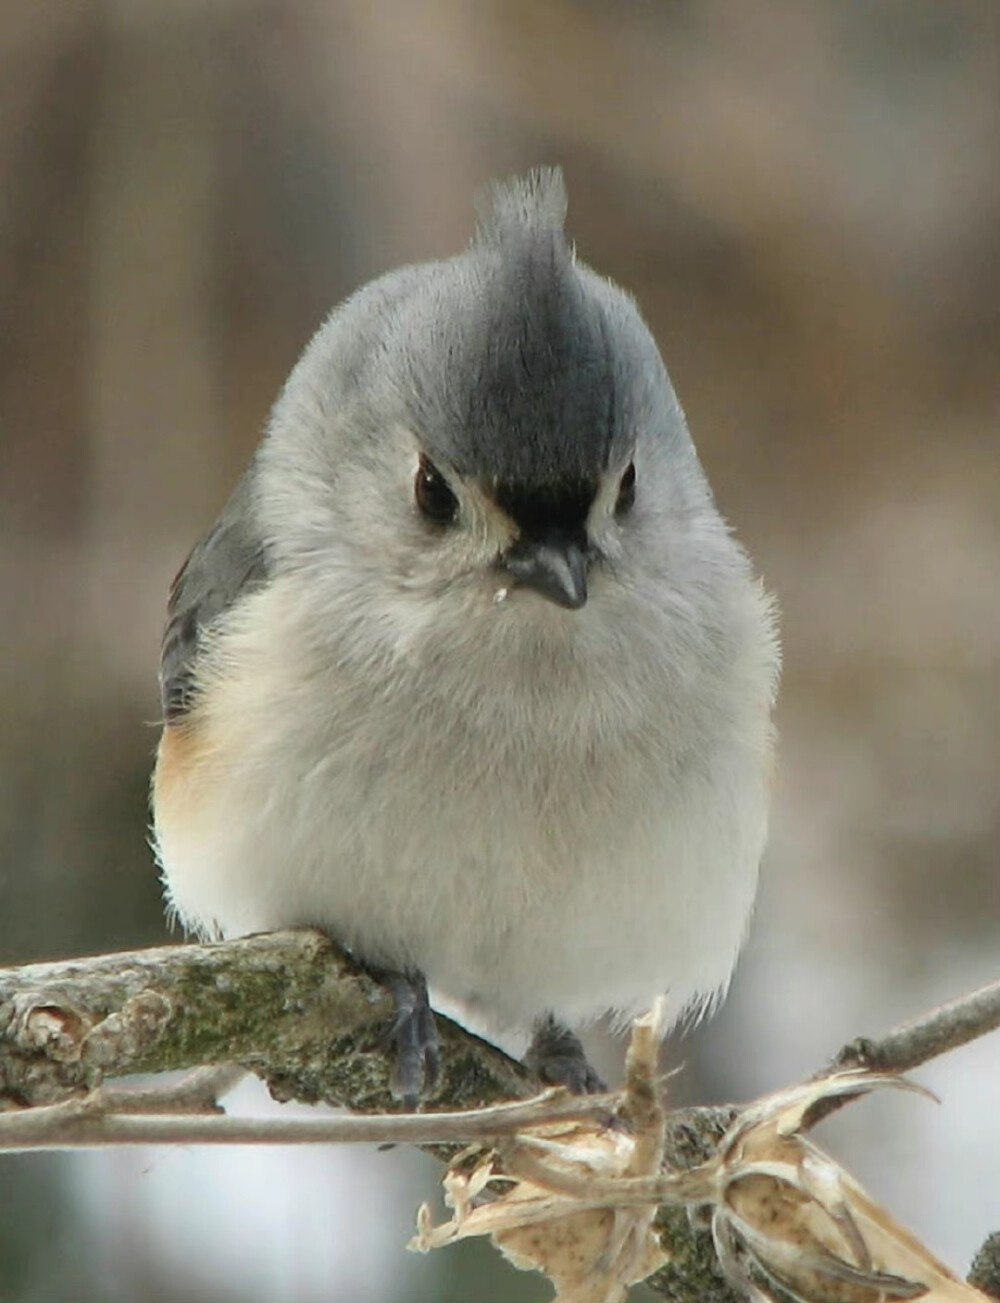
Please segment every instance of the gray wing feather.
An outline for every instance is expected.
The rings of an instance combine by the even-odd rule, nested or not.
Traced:
[[[264,546],[256,526],[253,505],[252,465],[238,485],[213,528],[198,542],[173,581],[168,602],[167,621],[162,641],[159,679],[163,714],[168,723],[182,718],[192,706],[196,665],[202,633],[218,616],[232,606],[241,595],[259,586],[268,577]]]

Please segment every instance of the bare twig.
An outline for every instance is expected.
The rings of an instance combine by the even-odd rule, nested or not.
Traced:
[[[361,1143],[432,1145],[490,1142],[529,1126],[573,1120],[606,1118],[616,1102],[614,1096],[573,1097],[560,1090],[550,1090],[527,1101],[458,1112],[366,1116],[349,1114],[302,1117],[239,1118],[208,1111],[173,1111],[168,1106],[169,1093],[99,1091],[85,1098],[0,1114],[0,1152],[164,1143],[198,1145]]]
[[[937,1007],[892,1029],[876,1039],[859,1037],[844,1046],[826,1068],[816,1074],[817,1078],[838,1070],[862,1068],[872,1072],[903,1073],[1000,1028],[1000,979]],[[858,1097],[849,1093],[824,1098],[811,1110],[805,1125],[809,1129]]]
[[[246,1070],[233,1063],[196,1069],[174,1084],[96,1092],[96,1097],[105,1100],[105,1112],[137,1115],[146,1114],[191,1114],[203,1113],[218,1114],[222,1112],[220,1101],[247,1075]],[[3,1125],[6,1114],[0,1114],[0,1137],[3,1133]]]
[[[940,1055],[957,1048],[1000,1027],[1000,979],[938,1007],[902,1024],[875,1040],[858,1038],[844,1047],[833,1062],[832,1068],[865,1068],[878,1072],[906,1072]]]

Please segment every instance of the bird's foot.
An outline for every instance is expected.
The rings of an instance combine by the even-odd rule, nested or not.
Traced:
[[[390,1086],[393,1096],[411,1111],[416,1108],[421,1098],[434,1089],[440,1077],[440,1045],[434,1012],[429,1003],[426,980],[419,971],[400,972],[381,971],[376,975],[392,994],[396,1014],[385,1040],[393,1058]]]
[[[580,1040],[551,1014],[547,1014],[536,1022],[531,1043],[524,1058],[524,1063],[539,1079],[548,1084],[565,1086],[572,1094],[598,1094],[606,1091],[606,1085],[588,1061]]]

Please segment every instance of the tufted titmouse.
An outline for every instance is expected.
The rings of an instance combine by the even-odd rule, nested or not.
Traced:
[[[300,925],[319,926],[389,975],[397,999],[396,1090],[411,1100],[436,1072],[436,1041],[427,997],[504,1044],[535,1026],[531,1061],[546,1076],[583,1090],[597,1084],[569,1028],[610,1010],[628,1016],[665,991],[674,1015],[705,1008],[727,984],[748,921],[765,834],[772,705],[779,654],[770,603],[716,509],[658,351],[631,298],[578,261],[563,232],[566,200],[560,172],[540,171],[497,188],[470,247],[454,259],[391,272],[351,296],[320,328],[286,383],[261,446],[218,521],[192,552],[172,588],[160,670],[165,723],[154,781],[154,830],[169,906],[185,926],[209,937]]]

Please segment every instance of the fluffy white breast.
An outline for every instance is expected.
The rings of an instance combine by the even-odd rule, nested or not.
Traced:
[[[659,609],[618,585],[596,583],[589,606],[577,614],[557,610],[532,593],[514,591],[498,606],[475,594],[443,613],[406,599],[381,612],[384,638],[360,631],[373,614],[340,583],[336,611],[304,574],[288,573],[243,601],[222,623],[203,659],[203,703],[181,733],[169,729],[157,781],[156,834],[169,900],[185,925],[204,933],[229,935],[290,925],[318,924],[371,960],[423,969],[439,999],[490,1031],[524,1026],[547,1007],[575,1023],[612,1008],[630,1012],[667,990],[676,1013],[713,993],[728,980],[752,902],[765,827],[769,713],[777,657],[766,602],[740,563],[730,565],[701,605],[677,597]],[[716,532],[713,547],[736,548]]]

